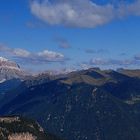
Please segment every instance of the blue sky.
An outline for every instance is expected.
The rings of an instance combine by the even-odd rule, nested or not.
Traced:
[[[102,0],[89,1],[91,0],[56,0],[52,1],[42,0],[1,0],[0,9],[0,55],[16,61],[24,68],[28,70],[38,71],[54,69],[78,69],[91,67],[112,68],[118,68],[122,67],[127,68],[140,68],[140,23],[140,0],[132,1],[134,0],[124,1],[120,0],[119,2],[114,0],[112,1]]]

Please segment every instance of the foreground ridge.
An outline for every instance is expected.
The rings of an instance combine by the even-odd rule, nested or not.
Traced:
[[[12,117],[0,117],[0,140],[61,140],[57,138],[56,137],[48,133],[46,134],[43,129],[38,123],[31,120],[26,119],[21,117],[14,116]]]

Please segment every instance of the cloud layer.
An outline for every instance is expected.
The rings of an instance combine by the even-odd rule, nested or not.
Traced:
[[[124,66],[139,65],[140,63],[140,57],[136,56],[133,57],[129,59],[107,59],[95,58],[91,59],[89,63],[87,64],[94,66],[119,66],[123,67]]]
[[[33,53],[23,49],[19,48],[12,48],[2,45],[0,45],[0,53],[2,54],[6,54],[15,58],[20,61],[27,63],[33,63],[44,64],[48,62],[62,62],[66,60],[63,54],[60,53],[47,50],[44,50],[40,52]]]
[[[90,0],[52,0],[54,1],[48,0],[41,0],[43,1],[36,0],[32,0],[30,5],[31,9],[31,13],[37,17],[38,18],[51,25],[60,25],[73,27],[88,28],[92,28],[101,25],[105,24],[115,19],[120,19],[131,15],[134,16],[140,16],[140,0],[137,0],[132,3],[120,2],[117,4],[118,5],[109,3],[105,5],[99,5]]]

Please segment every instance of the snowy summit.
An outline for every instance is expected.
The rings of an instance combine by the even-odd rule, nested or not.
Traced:
[[[9,61],[9,60],[3,57],[0,57],[0,61],[4,61],[5,62]]]
[[[23,78],[25,73],[20,69],[19,65],[15,62],[7,59],[3,57],[0,57],[0,83],[4,82],[5,80],[9,80],[14,78],[19,79]]]

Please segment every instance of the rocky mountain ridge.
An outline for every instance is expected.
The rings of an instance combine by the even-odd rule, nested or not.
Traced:
[[[0,57],[0,83],[1,83],[8,80],[15,79],[23,79],[26,74],[25,73],[21,68],[20,70],[20,66],[14,62],[2,57]]]

